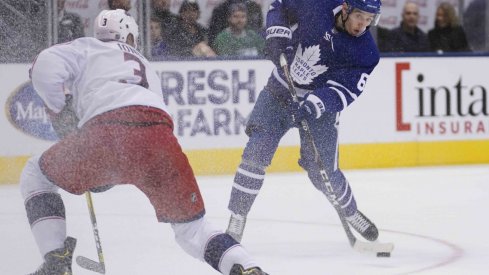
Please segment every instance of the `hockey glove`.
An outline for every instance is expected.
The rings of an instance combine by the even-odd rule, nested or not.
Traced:
[[[291,102],[292,115],[292,119],[295,127],[301,127],[301,122],[306,119],[312,119],[310,118],[316,119],[320,118],[325,111],[324,105],[322,101],[316,96],[311,94],[307,94],[302,102]]]
[[[290,45],[292,34],[290,29],[282,26],[272,26],[266,30],[265,53],[266,58],[272,61],[274,65],[280,68],[280,56],[283,52],[288,58],[291,54],[293,49]]]
[[[48,111],[49,116],[53,127],[60,140],[73,131],[77,129],[77,125],[79,120],[73,108],[72,103],[73,99],[71,94],[67,94],[65,100],[66,105],[59,113],[55,113],[49,110]]]
[[[290,39],[282,38],[271,38],[267,40],[266,39],[265,50],[265,54],[266,58],[272,61],[276,67],[280,68],[280,56],[283,52],[286,56],[287,60],[289,60],[293,53],[293,48],[292,46],[288,46],[289,40]]]

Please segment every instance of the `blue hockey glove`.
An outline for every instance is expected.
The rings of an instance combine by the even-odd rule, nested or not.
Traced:
[[[285,53],[288,58],[291,54],[293,49],[290,45],[291,37],[292,37],[292,33],[290,29],[282,26],[271,26],[266,31],[265,52],[265,56],[275,64],[275,66],[280,67],[280,54]]]
[[[288,44],[290,40],[286,38],[271,38],[266,40],[265,47],[265,55],[267,59],[272,61],[276,67],[280,68],[280,56],[283,52],[286,56],[288,61],[289,59],[290,61],[290,57],[293,53],[293,47],[288,45]]]
[[[292,116],[294,126],[299,127],[301,126],[301,121],[305,119],[317,119],[325,112],[325,108],[323,102],[319,98],[314,95],[309,94],[305,96],[304,101],[298,102],[291,102]]]
[[[300,127],[301,125],[302,120],[308,119],[310,117],[315,117],[315,109],[312,103],[313,102],[304,101],[300,102],[292,102],[291,106],[293,123],[295,127]]]

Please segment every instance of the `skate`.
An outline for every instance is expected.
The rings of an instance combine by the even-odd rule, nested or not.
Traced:
[[[228,234],[239,243],[241,242],[246,222],[246,216],[244,216],[237,214],[231,213],[231,217],[230,218],[228,227],[226,231],[227,235]]]
[[[76,244],[76,239],[71,237],[67,237],[64,243],[64,247],[49,252],[44,256],[45,262],[33,273],[28,275],[72,275],[72,262],[73,252],[75,248]]]
[[[262,271],[259,267],[255,267],[249,268],[245,270],[240,264],[235,264],[231,270],[229,275],[268,275],[268,274]]]
[[[351,217],[346,217],[346,219],[351,226],[359,233],[363,236],[362,237],[369,241],[373,241],[377,240],[379,234],[378,231],[377,227],[362,213],[358,210],[357,210],[354,215],[350,216]]]

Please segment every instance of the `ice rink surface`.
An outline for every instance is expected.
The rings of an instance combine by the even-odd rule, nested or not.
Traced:
[[[360,209],[376,223],[380,230],[380,241],[396,243],[391,258],[378,258],[373,255],[357,253],[351,249],[336,214],[323,195],[312,186],[304,173],[268,174],[261,192],[249,216],[243,242],[265,271],[275,275],[374,274],[489,274],[489,214],[489,165],[459,166],[371,170],[347,170],[345,173],[355,193]],[[93,196],[108,275],[167,274],[172,275],[219,274],[207,265],[192,258],[183,252],[173,239],[173,233],[169,225],[157,223],[152,207],[140,191],[131,186],[119,186],[104,193]],[[17,184],[0,186],[0,275],[21,275],[34,271],[42,261],[29,228],[23,204]],[[79,239],[74,256],[83,255],[93,259],[97,258],[85,197],[71,195],[62,191],[67,213],[68,234]],[[227,207],[233,176],[198,177],[206,204],[207,218],[222,229],[226,228],[229,215]],[[74,264],[74,275],[97,274],[82,269]]]

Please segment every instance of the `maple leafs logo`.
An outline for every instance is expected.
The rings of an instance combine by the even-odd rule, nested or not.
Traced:
[[[322,65],[316,65],[321,60],[320,53],[320,49],[319,45],[307,47],[303,50],[301,44],[299,44],[296,53],[295,57],[290,69],[292,77],[295,82],[299,84],[305,85],[309,84],[319,75],[327,71],[329,67]]]

